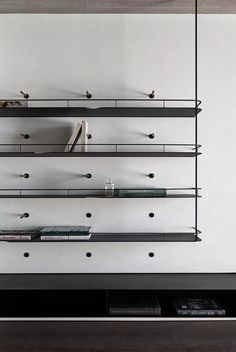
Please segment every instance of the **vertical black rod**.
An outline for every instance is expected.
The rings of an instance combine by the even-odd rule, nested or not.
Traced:
[[[197,111],[198,95],[198,0],[195,0],[195,148],[197,154],[198,148],[197,150],[198,140],[198,115]],[[195,161],[195,238],[197,241],[198,233],[198,196],[198,157],[196,154]]]

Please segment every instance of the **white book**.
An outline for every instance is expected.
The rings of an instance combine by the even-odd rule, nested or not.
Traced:
[[[32,238],[32,236],[30,235],[21,235],[20,238],[21,236],[21,240],[31,240]]]
[[[47,236],[41,235],[40,238],[41,240],[46,241],[58,241],[69,240],[69,236],[66,236],[62,235],[64,236],[58,235],[60,236],[52,235],[45,235]]]
[[[73,152],[74,149],[82,133],[82,125],[79,123],[77,123],[77,124],[64,150],[64,152]]]
[[[91,238],[91,234],[87,236],[78,236],[74,235],[72,236],[68,236],[69,238],[69,240],[77,240],[75,241],[84,240],[89,240]]]
[[[87,152],[88,150],[88,137],[87,139],[88,131],[88,125],[87,121],[82,121],[82,125],[81,142],[81,152]]]
[[[22,241],[26,240],[30,240],[32,239],[31,235],[0,235],[0,241],[18,241],[22,240]]]

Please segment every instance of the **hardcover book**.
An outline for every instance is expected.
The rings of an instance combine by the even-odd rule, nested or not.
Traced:
[[[109,312],[110,316],[161,316],[161,308],[159,302],[155,293],[145,292],[124,292],[112,293],[110,297]]]
[[[58,235],[57,236],[55,235],[56,236],[52,235],[41,235],[40,238],[42,241],[65,241],[69,239],[68,237],[70,236],[60,235],[62,236]]]
[[[41,235],[40,238],[41,240],[50,241],[59,241],[72,240],[70,241],[89,240],[91,238],[91,234],[87,235],[79,235],[81,236],[75,235],[71,236],[65,235],[52,235],[48,234],[50,235]]]
[[[41,240],[51,240],[49,241],[56,240],[54,241],[63,240],[89,240],[91,236],[91,227],[89,226],[53,226],[51,227],[47,227],[43,228],[40,232],[41,236]]]
[[[41,229],[40,232],[42,234],[53,234],[64,235],[62,234],[69,235],[89,235],[91,232],[91,226],[49,226]]]
[[[225,316],[225,310],[219,303],[219,302],[214,299],[202,298],[179,298],[174,300],[174,306],[178,316]]]
[[[82,125],[79,123],[77,123],[77,124],[64,150],[64,152],[73,152],[78,141],[81,135],[82,131]]]
[[[88,131],[88,125],[87,121],[82,121],[81,126],[82,126],[81,139],[81,152],[87,152],[88,150],[88,137],[87,139]]]
[[[156,197],[165,197],[167,196],[167,192],[166,189],[160,189],[142,190],[128,190],[122,189],[124,190],[119,190],[119,197],[151,197],[149,198]]]

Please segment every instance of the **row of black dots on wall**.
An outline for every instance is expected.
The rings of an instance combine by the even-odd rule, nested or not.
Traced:
[[[30,137],[31,136],[27,133],[19,133],[21,134],[19,135],[25,139],[29,139]],[[150,139],[154,139],[155,138],[155,134],[154,132],[149,134],[146,136]],[[87,134],[87,137],[88,139],[92,139],[92,135],[91,134]]]
[[[90,173],[86,173],[88,174],[80,174],[79,176],[90,179],[91,178],[94,176]],[[21,174],[20,177],[25,178],[23,179],[27,179],[30,178],[30,174],[26,172],[26,173]],[[155,177],[155,174],[154,173],[151,173],[147,174],[148,177],[152,179],[156,178]]]
[[[26,212],[20,215],[21,220],[22,219],[26,219],[30,217],[30,214],[27,212]],[[91,218],[92,217],[92,213],[88,212],[84,215],[88,218]],[[149,214],[148,212],[148,216],[151,218],[154,218],[155,217],[155,213],[151,212]]]
[[[93,253],[91,252],[86,252],[85,255],[87,258],[91,258],[93,255]],[[30,256],[30,252],[24,252],[23,255],[25,258],[29,258]],[[149,252],[148,255],[150,258],[154,258],[155,257],[155,253],[153,252]]]
[[[91,99],[92,97],[92,95],[87,89],[84,95],[83,93],[82,96],[86,97],[87,99]],[[153,90],[152,89],[151,93],[145,94],[146,95],[151,99],[154,99],[155,97],[155,91]],[[20,93],[25,99],[29,99],[30,95],[29,94],[24,92],[21,89]]]

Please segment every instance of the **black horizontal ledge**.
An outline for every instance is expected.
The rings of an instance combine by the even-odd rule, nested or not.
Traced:
[[[168,198],[193,198],[200,197],[198,194],[200,188],[188,187],[190,188],[148,188],[144,189],[132,188],[118,188],[114,189],[113,193],[114,194],[110,196],[105,193],[105,189],[77,189],[73,188],[69,189],[45,189],[29,188],[25,189],[7,188],[0,188],[0,198],[85,198],[112,199],[116,199],[149,198],[147,199],[153,198],[154,199],[159,198],[163,199]]]
[[[71,153],[67,152],[41,152],[43,153],[37,152],[0,152],[0,157],[32,157],[30,158],[39,157],[64,157],[68,158],[73,157],[146,157],[180,157],[178,158],[187,157],[196,157],[202,154],[199,152],[75,152]]]
[[[110,197],[103,195],[62,195],[54,194],[56,195],[50,194],[33,194],[29,195],[25,194],[19,195],[21,194],[10,195],[12,194],[8,194],[4,195],[0,195],[0,199],[15,198],[23,198],[27,199],[42,198],[42,199],[46,198],[56,198],[60,199],[69,198],[87,198],[108,199],[158,199],[167,199],[171,198],[176,199],[185,199],[200,198],[200,196],[197,196],[193,194],[179,194],[163,196],[124,196],[116,196]]]
[[[7,117],[35,117],[46,118],[50,117],[61,118],[70,117],[81,118],[79,117],[87,118],[91,117],[108,118],[178,118],[192,118],[201,112],[201,108],[189,107],[104,107],[92,109],[93,108],[75,107],[30,107],[26,108],[0,108],[0,117],[4,118]]]
[[[138,290],[184,290],[188,291],[193,290],[201,290],[205,291],[214,290],[236,290],[236,276],[235,272],[229,273],[138,273],[131,273],[126,273],[53,273],[47,273],[5,274],[0,274],[0,289],[4,291],[7,290],[95,290],[93,289],[102,290]]]
[[[32,240],[22,241],[4,241],[14,243],[24,242],[28,242],[47,243],[51,242],[55,243],[55,242],[59,243],[81,242],[85,243],[98,242],[121,242],[119,243],[126,242],[198,242],[202,240],[194,233],[152,233],[140,233],[134,232],[136,233],[93,233],[89,240],[49,240],[41,240],[39,236]]]

